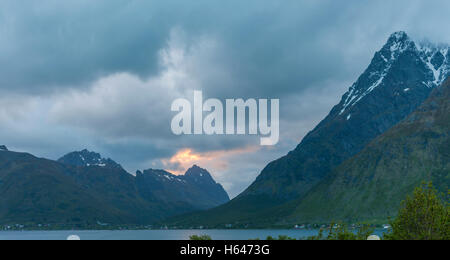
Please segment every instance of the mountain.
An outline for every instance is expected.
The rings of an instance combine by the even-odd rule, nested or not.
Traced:
[[[224,204],[230,200],[228,195],[221,185],[215,182],[208,171],[195,165],[187,171],[185,175],[178,176],[162,170],[155,170],[151,169],[143,172],[137,172],[136,177],[137,185],[140,193],[149,196],[157,198],[163,201],[172,202],[182,202],[194,205],[198,210],[212,208],[216,206]]]
[[[185,186],[166,185],[164,190],[158,193],[152,191],[159,190],[160,187],[149,182],[141,182],[141,176],[134,176],[125,171],[121,166],[110,159],[104,159],[98,154],[86,150],[69,154],[57,161],[38,158],[30,154],[1,150],[0,155],[0,224],[50,224],[61,227],[74,226],[86,228],[98,227],[99,223],[113,225],[129,224],[133,225],[154,223],[167,217],[216,206],[227,201],[224,197],[224,190],[215,190],[211,194],[212,186],[202,186],[206,183],[222,188],[219,184],[215,183],[209,173],[202,178],[198,184],[189,184],[189,190]],[[172,200],[170,194],[179,192],[184,195]]]
[[[201,224],[220,225],[231,223],[242,225],[253,225],[257,223],[273,224],[281,217],[290,213],[283,204],[289,205],[302,198],[329,175],[336,167],[360,152],[374,139],[403,120],[420,106],[429,96],[433,88],[441,84],[450,75],[450,54],[448,46],[439,46],[428,43],[417,44],[404,32],[396,32],[390,36],[387,42],[374,56],[369,66],[343,96],[339,104],[334,107],[326,118],[320,122],[316,128],[306,135],[299,145],[287,155],[269,164],[264,169],[251,186],[231,202],[211,211],[179,221],[186,223],[192,220]]]
[[[196,210],[209,209],[224,204],[230,200],[226,192],[221,185],[215,182],[208,171],[195,165],[187,171],[185,175],[177,176],[163,170],[158,170],[150,169],[143,172],[138,171],[133,179],[136,186],[137,192],[145,198],[149,198],[159,200],[160,202],[182,204],[189,205],[189,211]],[[117,163],[110,159],[102,158],[100,154],[86,150],[69,153],[58,160],[58,162],[68,165],[80,167],[89,167],[91,171],[95,171],[98,173],[107,172],[114,170],[125,173],[125,170]],[[95,178],[98,178],[98,174],[94,174]],[[109,192],[104,189],[104,193]],[[107,182],[104,178],[102,181]]]
[[[359,152],[372,140],[399,122],[415,110],[429,95],[432,89],[441,84],[450,72],[450,54],[447,47],[442,49],[428,45],[424,46],[416,45],[403,31],[392,34],[382,49],[376,53],[370,65],[343,97],[340,103],[332,109],[329,115],[311,132],[304,138],[297,148],[286,156],[269,164],[253,184],[241,196],[265,194],[284,199],[291,199],[305,194],[335,167]]]
[[[315,222],[329,222],[337,219],[352,222],[385,220],[396,215],[401,201],[415,189],[423,181],[432,181],[437,188],[445,194],[449,191],[450,182],[450,77],[440,88],[436,88],[428,100],[418,109],[405,120],[374,140],[360,153],[339,166],[325,181],[316,187],[304,198],[297,202],[297,206],[293,214],[288,217],[289,221],[294,223]]]
[[[123,168],[119,164],[108,158],[109,159],[102,158],[99,153],[91,152],[86,149],[78,152],[73,152],[66,155],[59,159],[58,162],[69,165],[83,167],[96,166],[100,167],[115,168]]]
[[[4,224],[21,223],[60,224],[71,223],[95,223],[99,221],[106,223],[116,223],[121,222],[129,217],[124,212],[109,206],[101,200],[97,198],[91,189],[83,188],[68,173],[75,174],[74,170],[56,162],[49,160],[37,158],[29,154],[5,151],[0,153],[0,222]]]
[[[205,199],[210,202],[206,204],[211,204],[220,205],[224,204],[229,201],[231,201],[227,193],[221,185],[215,182],[211,175],[207,170],[199,167],[199,166],[195,165],[188,170],[183,177],[185,181],[192,184],[197,190],[201,190],[205,195]]]

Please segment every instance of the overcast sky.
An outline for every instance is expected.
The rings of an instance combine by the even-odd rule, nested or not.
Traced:
[[[195,163],[209,170],[233,197],[246,188],[266,165],[296,147],[304,135],[322,119],[369,64],[375,51],[381,48],[392,32],[404,30],[415,40],[427,40],[438,43],[450,43],[450,0],[405,1],[367,0],[312,0],[308,1],[234,0],[223,1],[201,0],[190,1],[112,0],[31,0],[27,1],[1,0],[0,5],[0,144],[5,144],[12,150],[30,152],[41,157],[56,159],[68,152],[87,148],[115,160],[132,173],[139,169],[162,168],[178,173]],[[259,147],[259,138],[243,136],[174,136],[169,128],[173,115],[169,107],[174,99],[191,96],[193,90],[201,90],[209,98],[280,98],[281,142],[273,147]]]

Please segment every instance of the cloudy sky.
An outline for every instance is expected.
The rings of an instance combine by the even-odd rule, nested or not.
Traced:
[[[450,1],[386,0],[311,0],[307,1],[289,0],[174,1],[130,0],[52,0],[30,1],[1,0],[0,6],[0,144],[5,144],[12,150],[30,152],[41,157],[56,159],[68,152],[88,148],[120,162],[131,174],[139,169],[162,168],[178,173],[195,163],[209,170],[233,197],[251,183],[267,163],[287,153],[323,118],[368,65],[375,51],[379,50],[393,31],[404,30],[414,39],[450,44]],[[202,90],[207,98],[280,98],[281,140],[275,147],[259,147],[259,138],[246,136],[174,136],[169,127],[174,114],[169,110],[173,100],[192,95],[193,90]]]

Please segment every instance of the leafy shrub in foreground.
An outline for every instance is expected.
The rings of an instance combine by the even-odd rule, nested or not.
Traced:
[[[397,217],[391,224],[392,228],[390,233],[385,234],[385,239],[394,240],[450,240],[450,221],[449,214],[450,210],[448,200],[449,193],[447,196],[446,202],[444,202],[439,198],[437,190],[433,187],[432,183],[423,183],[420,187],[416,188],[412,196],[409,197],[404,201]]]

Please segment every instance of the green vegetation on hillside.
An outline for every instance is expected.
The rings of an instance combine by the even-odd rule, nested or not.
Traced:
[[[420,108],[399,124],[374,140],[360,153],[336,168],[332,174],[304,197],[292,203],[296,205],[295,211],[287,218],[288,223],[330,222],[338,220],[350,223],[365,221],[381,224],[391,218],[396,216],[402,200],[424,181],[436,183],[436,188],[441,192],[446,192],[450,184],[450,101],[450,80],[442,86],[434,90],[431,96]]]

